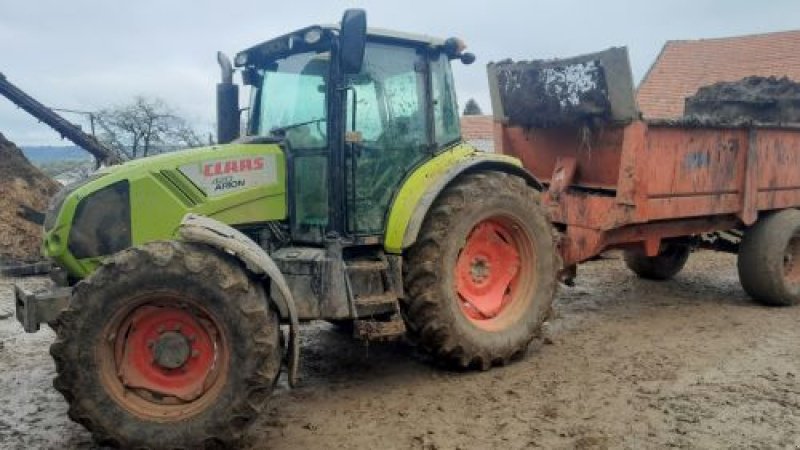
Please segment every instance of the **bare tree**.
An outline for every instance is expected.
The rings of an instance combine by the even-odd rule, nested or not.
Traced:
[[[466,103],[462,115],[466,116],[469,115],[482,115],[482,111],[480,107],[476,101],[471,97]]]
[[[132,159],[181,148],[201,146],[204,141],[193,128],[169,106],[161,99],[138,96],[131,103],[102,110],[97,115],[97,123],[100,129],[99,139],[109,146],[125,154]]]

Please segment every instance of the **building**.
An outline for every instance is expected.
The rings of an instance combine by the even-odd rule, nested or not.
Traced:
[[[489,115],[469,115],[461,117],[461,128],[463,139],[481,151],[490,152],[494,152],[493,121],[493,116]]]

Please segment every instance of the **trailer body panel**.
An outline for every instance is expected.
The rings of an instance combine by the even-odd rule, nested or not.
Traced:
[[[553,128],[525,128],[497,122],[495,128],[498,151],[519,158],[525,167],[547,186],[544,198],[553,222],[560,225],[564,232],[561,249],[566,266],[592,258],[607,248],[640,245],[651,255],[657,254],[662,240],[752,225],[763,212],[800,206],[800,129],[776,126],[702,127],[678,124],[652,123],[638,120],[625,124],[612,124],[599,129]]]

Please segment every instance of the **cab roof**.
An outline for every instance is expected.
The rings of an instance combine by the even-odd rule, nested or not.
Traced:
[[[368,37],[376,37],[421,44],[426,44],[433,47],[444,45],[445,40],[440,38],[422,34],[411,33],[395,30],[380,28],[376,28],[368,27],[367,32]],[[321,25],[321,28],[339,32],[339,24],[329,24],[325,25]]]
[[[237,66],[242,66],[239,55],[247,55],[244,59],[249,62],[264,58],[279,58],[297,51],[299,46],[304,47],[303,37],[309,30],[318,29],[328,32],[339,33],[339,24],[323,24],[309,26],[277,37],[248,48],[238,53],[235,59]],[[444,46],[446,40],[426,35],[371,27],[367,29],[367,38],[377,38],[415,45],[426,45],[432,47]]]

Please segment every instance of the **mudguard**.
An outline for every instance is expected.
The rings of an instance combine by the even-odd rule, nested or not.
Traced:
[[[438,196],[447,186],[461,175],[470,172],[485,170],[509,173],[525,179],[527,183],[541,191],[543,186],[535,177],[522,167],[522,163],[514,157],[499,154],[480,152],[465,144],[462,144],[435,157],[418,168],[406,180],[394,199],[388,221],[384,245],[386,252],[398,254],[415,243],[421,227],[428,211]]]
[[[184,241],[202,243],[219,249],[240,259],[251,273],[269,279],[280,292],[283,299],[275,297],[271,298],[278,308],[281,317],[288,318],[290,326],[289,339],[289,361],[288,365],[290,386],[296,385],[299,366],[299,343],[298,338],[299,322],[294,300],[285,278],[271,257],[255,242],[242,233],[226,224],[204,216],[193,214],[186,214],[182,220],[177,230],[177,236]]]

